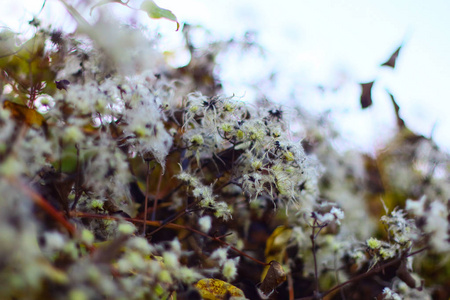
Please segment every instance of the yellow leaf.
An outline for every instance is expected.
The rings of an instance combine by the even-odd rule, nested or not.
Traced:
[[[267,240],[266,244],[265,255],[266,257],[272,255],[276,255],[277,253],[284,252],[291,237],[292,233],[292,229],[285,226],[278,226],[273,232]]]
[[[202,279],[195,284],[195,288],[196,287],[200,293],[203,299],[216,300],[229,299],[229,297],[235,297],[245,299],[243,291],[236,287],[228,283],[221,280],[209,278],[204,278],[206,279]]]
[[[278,226],[273,232],[267,240],[266,243],[265,255],[267,263],[274,261],[283,261],[285,255],[285,251],[289,242],[291,238],[292,233],[292,229],[288,227],[284,226]],[[265,278],[270,266],[266,266],[261,275],[262,280]]]

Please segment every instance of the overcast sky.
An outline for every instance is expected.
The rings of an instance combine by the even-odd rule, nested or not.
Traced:
[[[331,119],[341,131],[348,144],[371,152],[387,138],[395,126],[393,111],[386,88],[395,96],[407,125],[416,132],[429,136],[433,129],[433,138],[444,148],[450,151],[450,120],[447,116],[450,106],[447,86],[450,81],[450,1],[442,0],[423,1],[419,0],[373,0],[281,0],[277,1],[261,0],[159,0],[156,4],[172,10],[181,22],[204,25],[218,38],[240,37],[248,30],[258,31],[257,40],[267,51],[266,59],[237,55],[229,55],[223,58],[221,67],[226,93],[240,95],[250,99],[258,93],[250,85],[260,84],[272,72],[277,72],[276,80],[267,92],[271,99],[289,105],[300,104],[313,111],[321,112],[331,108]],[[1,24],[22,32],[26,30],[25,24],[39,11],[42,1],[11,1],[2,0]],[[59,26],[65,26],[70,29],[70,23],[57,0],[49,0],[40,17],[44,19],[51,18]],[[167,47],[178,50],[176,41],[180,41],[181,33],[174,31],[174,24],[168,21],[148,20],[142,13],[142,21],[157,25],[166,37]],[[361,111],[359,106],[360,82],[367,82],[377,79],[373,92],[374,105],[366,111]],[[395,70],[379,67],[402,42],[403,46]],[[141,1],[131,0],[129,4],[138,8]],[[120,5],[111,4],[112,10],[124,10]],[[325,86],[325,92],[319,91],[318,86]],[[297,103],[291,102],[294,94]]]

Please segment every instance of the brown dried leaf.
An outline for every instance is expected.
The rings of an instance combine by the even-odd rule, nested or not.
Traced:
[[[362,88],[362,92],[361,94],[360,101],[362,109],[364,109],[372,105],[372,97],[371,92],[373,85],[375,81],[371,81],[373,82],[364,83],[360,84]]]
[[[400,45],[398,48],[385,63],[384,63],[380,66],[388,66],[394,68],[395,68],[397,58],[398,58],[400,51],[403,45]]]
[[[270,261],[270,267],[267,273],[259,288],[265,295],[270,295],[273,291],[274,290],[285,281],[286,281],[286,273],[282,267],[281,264],[276,261],[272,261],[271,263]]]
[[[3,104],[4,108],[5,108],[11,111],[13,117],[18,120],[25,123],[30,126],[35,125],[39,126],[40,127],[45,123],[45,119],[44,118],[40,113],[33,109],[31,109],[26,106],[15,103],[8,100],[6,100]]]

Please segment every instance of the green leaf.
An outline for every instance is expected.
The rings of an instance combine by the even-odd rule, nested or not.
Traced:
[[[180,25],[175,15],[169,10],[161,8],[155,4],[155,2],[151,0],[145,0],[141,5],[140,10],[141,10],[147,13],[150,18],[154,19],[158,19],[163,18],[173,21],[177,23],[177,32],[179,29]]]
[[[7,33],[0,36],[0,68],[4,72],[17,84],[17,88],[20,92],[20,96],[29,96],[32,87],[40,95],[44,86],[47,93],[51,95],[55,92],[54,84],[54,80],[56,76],[56,72],[52,69],[50,56],[45,50],[46,36],[39,31],[35,36],[18,47],[12,52],[8,52],[8,45],[10,38]],[[1,41],[6,41],[3,45]],[[26,104],[25,100],[22,104]]]
[[[60,169],[62,173],[73,174],[76,172],[77,168],[77,150],[75,146],[76,145],[64,145],[66,146],[62,149],[61,158],[61,159],[53,162],[53,165],[57,170]]]
[[[15,53],[15,47],[16,49],[15,41],[16,35],[12,31],[6,30],[4,30],[0,32],[0,59],[6,57],[7,57]]]
[[[98,3],[91,7],[90,11],[90,15],[91,15],[94,8],[104,5],[108,4],[109,3],[118,3],[120,4],[128,7],[128,5],[127,5],[129,1],[123,2],[120,0],[102,0],[98,2]]]

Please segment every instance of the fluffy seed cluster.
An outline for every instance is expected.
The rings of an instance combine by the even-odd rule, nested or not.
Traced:
[[[7,30],[0,32],[0,260],[0,299],[156,299],[208,297],[210,290],[197,290],[194,283],[202,279],[227,280],[226,298],[236,288],[251,282],[249,296],[258,282],[283,297],[287,286],[295,293],[302,294],[294,288],[318,281],[322,289],[329,289],[343,281],[381,270],[386,277],[374,283],[367,278],[366,286],[383,285],[373,299],[430,299],[436,287],[422,285],[420,276],[432,278],[441,290],[445,286],[428,267],[438,259],[445,268],[450,250],[449,184],[449,158],[431,140],[401,131],[388,147],[373,157],[361,153],[336,151],[337,134],[325,116],[311,116],[300,108],[291,109],[260,100],[255,103],[211,93],[219,90],[214,72],[214,58],[219,42],[202,54],[192,48],[188,24],[184,30],[192,58],[187,66],[175,70],[165,64],[154,38],[146,38],[146,29],[112,23],[101,13],[95,26],[83,24],[81,16],[75,15],[80,30],[70,35],[37,26],[36,35],[18,48],[14,41],[20,38]],[[283,271],[266,277],[268,266],[277,261]],[[417,258],[410,254],[432,251],[433,258]],[[293,284],[281,285],[285,270]],[[394,261],[395,273],[383,267]],[[275,283],[266,283],[272,275]]]

